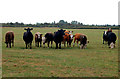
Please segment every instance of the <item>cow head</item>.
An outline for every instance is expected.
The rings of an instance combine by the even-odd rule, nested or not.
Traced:
[[[107,31],[104,31],[104,35],[107,35]]]
[[[46,38],[44,37],[42,37],[43,47],[45,47]]]
[[[112,42],[111,41],[109,49],[110,48],[115,48],[115,44]]]
[[[74,31],[69,31],[69,34],[72,34],[73,32]]]
[[[72,35],[73,31],[69,31],[70,36],[69,34],[70,40],[73,40],[74,35],[73,34]]]
[[[29,32],[34,29],[33,28],[29,28],[25,29],[27,28],[23,29],[28,31],[26,32]]]
[[[38,34],[38,39],[40,39],[41,38],[43,34]]]
[[[69,36],[71,41],[72,40],[73,40],[74,35],[70,34]]]
[[[67,31],[62,29],[57,31],[64,37],[65,33],[63,32]]]

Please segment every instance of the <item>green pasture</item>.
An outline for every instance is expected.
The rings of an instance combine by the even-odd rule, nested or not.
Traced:
[[[86,49],[80,49],[75,43],[75,47],[72,46],[71,48],[67,47],[65,49],[63,44],[62,47],[62,49],[55,49],[55,44],[54,42],[53,48],[47,48],[47,44],[46,43],[46,48],[40,47],[35,47],[35,43],[33,39],[32,48],[33,49],[25,49],[25,44],[23,40],[23,38],[24,28],[18,27],[17,28],[11,27],[5,27],[3,28],[2,29],[2,76],[5,77],[117,77],[118,75],[118,39],[116,42],[116,48],[112,49],[108,48],[107,43],[104,46],[102,43],[102,35],[104,30],[96,29],[66,29],[69,30],[74,31],[73,34],[78,33],[82,33],[87,35],[89,42]],[[5,33],[8,31],[14,31],[15,37],[15,46],[12,48],[6,48],[6,46],[4,42],[5,40]],[[39,32],[43,34],[43,35],[47,32],[54,32],[58,30],[58,28],[32,28],[34,29],[32,32],[34,36],[36,32]],[[113,30],[116,34],[118,37],[118,30]]]

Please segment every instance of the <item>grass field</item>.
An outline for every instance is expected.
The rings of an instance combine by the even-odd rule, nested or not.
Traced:
[[[118,75],[118,39],[116,43],[116,48],[112,49],[109,49],[106,43],[104,46],[102,43],[102,35],[104,30],[96,29],[69,29],[67,30],[72,30],[74,31],[73,34],[78,33],[82,33],[87,35],[88,39],[90,42],[87,47],[87,48],[82,50],[77,47],[77,43],[75,47],[72,46],[71,48],[67,47],[65,49],[63,45],[62,44],[62,49],[55,49],[55,42],[52,48],[35,47],[35,43],[33,40],[33,49],[25,49],[25,44],[23,40],[23,38],[24,28],[11,28],[6,27],[2,28],[2,72],[2,76],[5,77],[53,77],[51,76],[58,77],[117,77]],[[5,34],[7,31],[14,31],[15,37],[15,47],[11,48],[6,48],[6,46],[4,42],[4,38]],[[44,34],[47,32],[53,32],[58,30],[58,28],[32,28],[35,29],[31,32],[34,34],[37,32],[40,32]],[[118,32],[117,30],[112,30],[114,31],[118,37]]]

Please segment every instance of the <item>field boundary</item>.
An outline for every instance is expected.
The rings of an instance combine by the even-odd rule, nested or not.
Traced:
[[[117,77],[4,77],[1,79],[120,79]]]
[[[36,27],[36,26],[33,27],[32,28],[58,28],[58,29],[108,29],[108,28],[112,28],[112,29],[120,29],[120,26],[119,27],[80,27],[80,28],[77,28],[77,27],[76,28],[73,27],[73,28],[71,27],[71,28],[61,28],[61,27]],[[5,28],[7,28],[7,26],[2,27],[3,28],[5,27]],[[24,27],[25,29],[27,26]],[[21,26],[22,27],[22,26]],[[9,27],[8,27],[9,28]],[[12,28],[13,28],[13,27]],[[16,28],[16,27],[15,27]],[[18,28],[19,28],[19,27]]]

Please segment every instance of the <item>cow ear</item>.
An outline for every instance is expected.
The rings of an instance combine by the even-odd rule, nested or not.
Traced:
[[[86,42],[89,43],[89,40]]]
[[[29,29],[32,30],[33,30],[33,28]]]

